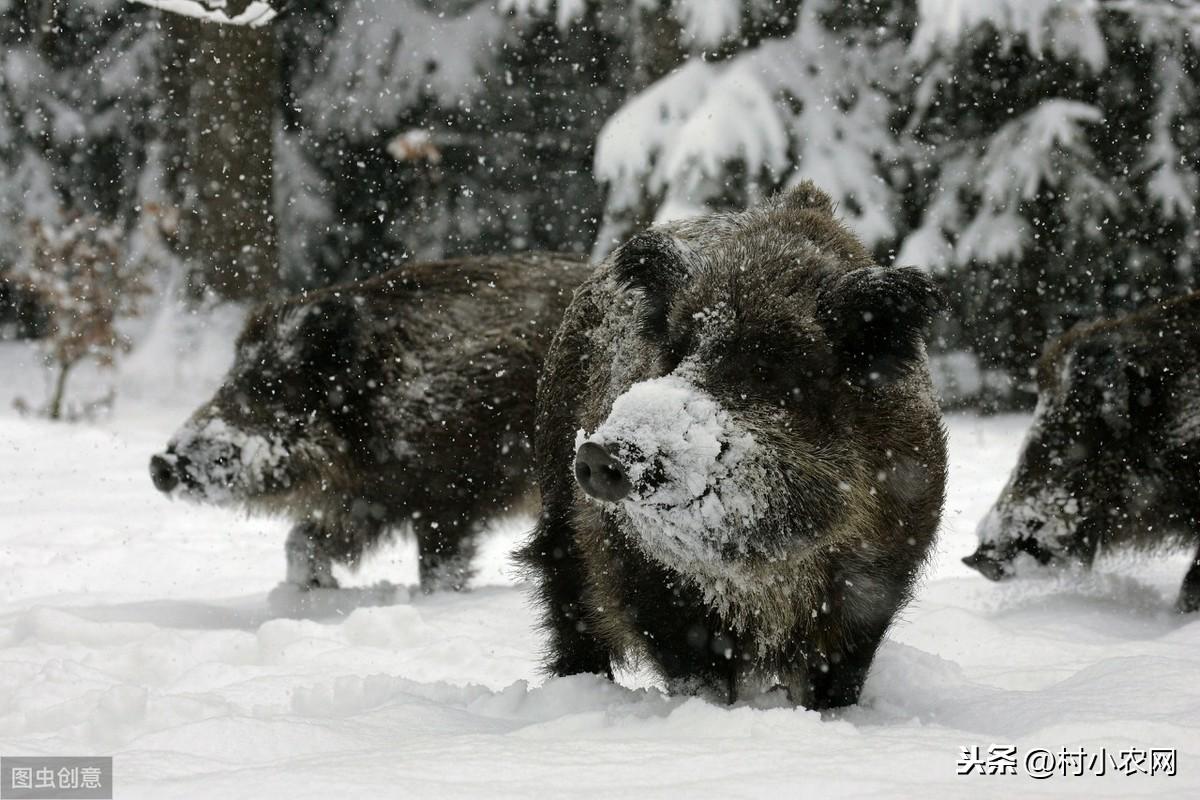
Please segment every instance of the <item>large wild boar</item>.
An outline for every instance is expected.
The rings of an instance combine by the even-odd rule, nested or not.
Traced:
[[[978,526],[979,548],[963,561],[991,579],[1000,580],[1018,573],[1023,564],[1090,566],[1099,550],[1122,547],[1196,546],[1200,541],[1200,368],[1200,292],[1156,304],[1122,318],[1078,325],[1048,347],[1038,366],[1038,406],[1016,467],[998,501]],[[1200,557],[1199,553],[1184,580],[1177,606],[1182,612],[1200,610]]]
[[[215,396],[198,409],[149,465],[155,486],[169,495],[282,515],[295,521],[287,542],[287,581],[305,587],[336,587],[330,566],[335,562],[352,565],[387,533],[411,525],[418,543],[421,589],[461,588],[468,579],[475,535],[486,518],[507,509],[534,488],[531,441],[537,373],[570,294],[589,271],[585,262],[565,256],[525,255],[409,264],[366,282],[332,288],[261,306],[252,314],[236,344],[236,361]]]
[[[931,387],[922,334],[938,304],[928,277],[913,269],[881,268],[834,215],[829,197],[807,183],[754,209],[655,226],[624,244],[579,288],[550,350],[539,388],[535,444],[543,507],[536,530],[520,555],[537,583],[549,640],[547,668],[554,674],[601,673],[630,660],[651,664],[671,688],[729,702],[781,685],[795,702],[819,709],[855,703],[878,645],[909,594],[934,539],[945,491],[945,436]]]

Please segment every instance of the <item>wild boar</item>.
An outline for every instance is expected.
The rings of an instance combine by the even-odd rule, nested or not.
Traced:
[[[1200,292],[1157,303],[1122,318],[1077,325],[1047,347],[1038,365],[1038,405],[1016,466],[997,502],[978,526],[979,548],[963,561],[993,581],[1013,577],[1025,565],[1090,566],[1101,549],[1200,545],[1200,372],[1195,365],[1200,348]],[[1200,609],[1200,552],[1184,579],[1176,608],[1186,612]]]
[[[537,372],[570,295],[589,270],[585,262],[568,256],[535,254],[408,264],[366,282],[332,288],[261,306],[251,315],[236,345],[236,361],[213,398],[200,407],[149,465],[154,485],[168,495],[282,515],[295,522],[286,545],[288,582],[304,587],[336,587],[331,564],[355,565],[368,548],[410,523],[418,544],[421,589],[461,588],[468,582],[476,534],[487,517],[506,511],[534,489],[531,441]]]
[[[672,691],[697,693],[728,702],[782,685],[794,702],[821,709],[855,703],[880,640],[909,595],[935,538],[945,491],[945,437],[928,370],[922,333],[938,307],[938,296],[926,274],[909,268],[882,268],[835,216],[829,197],[808,182],[753,209],[654,226],[617,249],[578,290],[550,349],[538,391],[535,448],[543,504],[537,527],[519,556],[536,582],[549,640],[546,666],[553,675],[589,672],[611,675],[613,666],[638,660],[656,668]]]

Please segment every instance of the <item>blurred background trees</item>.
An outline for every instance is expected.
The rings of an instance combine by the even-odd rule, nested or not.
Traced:
[[[0,0],[0,333],[35,335],[46,323],[14,277],[32,258],[22,241],[34,223],[56,229],[85,216],[118,227],[124,253],[146,252],[145,208],[171,209],[178,229],[154,262],[158,271],[185,274],[192,295],[248,299],[377,274],[403,258],[547,248],[601,256],[632,231],[653,221],[745,205],[805,177],[818,181],[884,263],[916,264],[939,276],[952,306],[936,341],[940,378],[952,401],[1018,403],[1029,398],[1030,369],[1045,340],[1079,319],[1115,313],[1195,285],[1198,117],[1196,41],[1200,4],[1187,0],[327,0],[280,5],[281,14],[257,29],[215,24],[117,0]],[[258,4],[202,0],[202,5],[235,16]]]

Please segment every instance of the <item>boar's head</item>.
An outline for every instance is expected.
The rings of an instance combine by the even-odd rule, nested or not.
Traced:
[[[631,323],[613,336],[632,339],[642,369],[601,413],[594,429],[577,434],[575,471],[580,490],[628,522],[649,554],[671,564],[734,564],[744,558],[775,558],[804,540],[815,542],[859,507],[874,504],[875,465],[886,459],[892,491],[922,495],[933,480],[914,447],[898,447],[906,432],[869,433],[872,426],[887,426],[898,408],[927,397],[923,332],[939,303],[928,277],[916,269],[879,268],[855,237],[835,219],[829,198],[807,183],[750,211],[661,225],[635,237],[611,255],[607,267],[626,298],[616,315],[632,315]],[[924,442],[927,429],[908,441]]]
[[[235,362],[213,397],[194,412],[188,421],[173,435],[165,451],[151,458],[151,477],[160,491],[194,500],[265,508],[306,492],[323,491],[337,485],[364,436],[366,367],[369,333],[353,298],[329,296],[313,301],[296,300],[262,305],[250,316],[237,342]]]
[[[1026,566],[1090,563],[1102,541],[1122,538],[1124,529],[1135,527],[1159,495],[1159,457],[1154,444],[1162,407],[1150,366],[1123,343],[1121,328],[1112,325],[1080,326],[1050,346],[1039,363],[1037,408],[1016,465],[999,499],[978,526],[979,547],[963,561],[993,581],[1009,578]]]

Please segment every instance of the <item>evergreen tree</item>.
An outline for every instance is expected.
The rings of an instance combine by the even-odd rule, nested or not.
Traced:
[[[159,160],[153,157],[162,105],[155,81],[158,33],[146,23],[150,12],[127,7],[121,0],[82,0],[70,3],[46,0],[0,3],[0,295],[8,298],[27,319],[7,329],[30,332],[30,318],[42,316],[10,279],[13,272],[30,266],[33,257],[27,245],[32,229],[59,227],[82,215],[120,229],[127,253],[144,253],[158,244],[144,237],[142,206],[160,201]],[[0,324],[7,314],[0,307]]]
[[[1101,5],[1092,2],[1032,3],[1016,0],[974,5],[925,0],[911,50],[923,78],[914,94],[904,142],[914,174],[905,200],[915,224],[899,247],[899,260],[924,265],[945,276],[954,323],[945,331],[949,345],[968,348],[1008,371],[1030,392],[1032,367],[1046,340],[1077,321],[1137,307],[1151,298],[1180,291],[1192,279],[1197,240],[1193,213],[1197,196],[1195,91],[1196,61],[1192,35],[1186,26],[1166,24],[1167,4]]]
[[[969,352],[1023,384],[1046,339],[1077,320],[1118,312],[1193,284],[1197,247],[1197,55],[1200,3],[1175,0],[551,0],[317,0],[305,4],[238,0],[144,0],[151,5],[188,6],[209,22],[180,22],[161,12],[115,0],[0,2],[0,274],[19,262],[30,222],[54,226],[83,213],[115,221],[136,238],[145,207],[184,210],[177,246],[193,258],[255,278],[229,295],[311,287],[381,272],[404,258],[529,249],[604,253],[631,232],[652,222],[712,210],[739,208],[808,177],[831,193],[843,216],[881,259],[929,268],[946,287],[951,309],[939,330],[938,349]],[[211,20],[257,24],[271,51],[196,60],[242,36]],[[271,230],[248,222],[272,220],[283,234],[275,255]],[[278,78],[245,93],[238,82],[276,74]],[[233,160],[228,142],[255,142]],[[258,253],[263,263],[243,272],[241,261]]]

